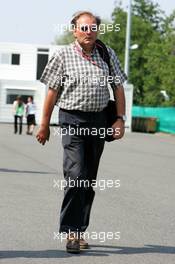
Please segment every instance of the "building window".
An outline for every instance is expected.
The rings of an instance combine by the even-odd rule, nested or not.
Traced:
[[[14,53],[10,54],[12,53],[1,53],[0,56],[0,64],[16,65],[20,65],[20,54]]]
[[[49,52],[49,49],[45,48],[38,48],[37,51],[37,67],[36,76],[36,80],[39,80],[41,76],[48,61],[49,55],[48,56]]]
[[[12,58],[11,63],[13,65],[19,65],[20,63],[20,54],[12,54]]]
[[[13,103],[19,95],[21,96],[23,101],[26,105],[27,102],[27,98],[30,96],[33,96],[34,98],[34,91],[30,90],[13,89],[12,89],[7,89],[6,92],[6,104],[13,104]]]
[[[39,80],[41,76],[48,61],[48,55],[46,54],[37,54],[37,68],[36,79]]]
[[[38,52],[44,53],[43,52],[49,53],[49,49],[43,48],[38,48],[37,51]]]
[[[11,60],[11,56],[10,55],[12,54],[2,53],[0,56],[0,60],[2,64],[10,64]]]

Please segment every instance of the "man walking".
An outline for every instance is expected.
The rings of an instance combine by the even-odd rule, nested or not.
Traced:
[[[109,76],[109,71],[114,79],[114,95],[116,99],[116,108],[117,112],[116,121],[113,125],[114,132],[116,128],[121,133],[113,133],[113,136],[116,140],[122,138],[124,134],[124,129],[125,101],[124,90],[122,85],[126,77],[121,69],[119,61],[113,50],[108,48],[110,58],[111,70],[107,65],[98,51],[96,42],[97,38],[98,29],[100,25],[100,18],[95,16],[89,12],[85,11],[76,13],[72,21],[74,27],[73,32],[75,38],[74,42],[58,51],[51,57],[41,77],[41,81],[49,87],[47,95],[45,99],[41,124],[36,136],[38,141],[44,145],[50,134],[49,125],[52,112],[55,104],[58,103],[59,107],[59,125],[68,132],[62,135],[62,143],[64,151],[63,170],[65,180],[69,183],[71,179],[76,183],[73,188],[68,183],[64,191],[64,198],[62,204],[60,218],[60,232],[65,232],[68,234],[66,247],[68,252],[75,253],[79,253],[81,248],[87,248],[88,244],[83,238],[82,234],[87,228],[89,224],[90,213],[95,193],[91,184],[85,185],[80,187],[79,182],[82,181],[90,183],[96,179],[100,158],[104,148],[105,139],[97,133],[95,135],[91,133],[92,129],[98,130],[106,127],[106,113],[105,109],[108,103],[110,96],[107,84],[102,84],[96,80],[103,76]],[[68,133],[70,127],[74,128],[75,134]],[[82,128],[84,132],[83,136],[80,132]],[[115,76],[119,77],[120,81],[116,80]],[[95,76],[97,79],[93,82]]]

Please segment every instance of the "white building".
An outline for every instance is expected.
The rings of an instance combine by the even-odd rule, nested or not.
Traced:
[[[46,87],[39,80],[40,77],[49,58],[53,53],[57,49],[61,48],[63,46],[49,45],[48,46],[44,45],[25,44],[17,43],[0,43],[0,122],[13,122],[13,116],[12,105],[17,95],[21,95],[24,101],[26,102],[28,96],[32,95],[36,104],[37,108],[36,121],[39,122],[41,117],[42,106],[44,99],[46,91]],[[51,122],[53,123],[57,123],[57,116],[58,108],[54,110]]]
[[[26,102],[28,96],[32,95],[37,107],[36,122],[39,123],[41,118],[41,115],[44,99],[46,92],[46,87],[39,80],[42,73],[48,60],[55,50],[62,48],[62,46],[52,45],[36,45],[32,44],[10,43],[0,43],[0,122],[13,122],[13,102],[18,95],[21,95],[24,101]],[[126,126],[128,131],[131,131],[131,119],[132,97],[133,89],[132,85],[128,85],[125,87],[126,101],[126,107],[127,119]],[[56,105],[51,118],[51,123],[58,124],[58,109]]]

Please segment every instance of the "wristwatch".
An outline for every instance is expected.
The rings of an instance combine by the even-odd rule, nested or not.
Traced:
[[[126,115],[117,115],[117,119],[121,119],[125,122],[127,119]]]

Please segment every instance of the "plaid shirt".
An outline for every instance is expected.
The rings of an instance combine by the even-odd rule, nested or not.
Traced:
[[[44,70],[40,80],[42,82],[52,89],[59,89],[59,94],[57,102],[58,106],[61,108],[69,110],[79,110],[87,112],[95,111],[102,111],[107,105],[110,98],[107,79],[109,76],[109,70],[108,66],[101,57],[96,47],[95,47],[93,51],[89,57],[86,56],[81,47],[77,41],[55,52],[48,62]],[[126,80],[126,76],[120,67],[120,63],[114,51],[111,48],[107,48],[110,56],[111,68],[111,75],[113,78],[116,87],[121,84]]]

